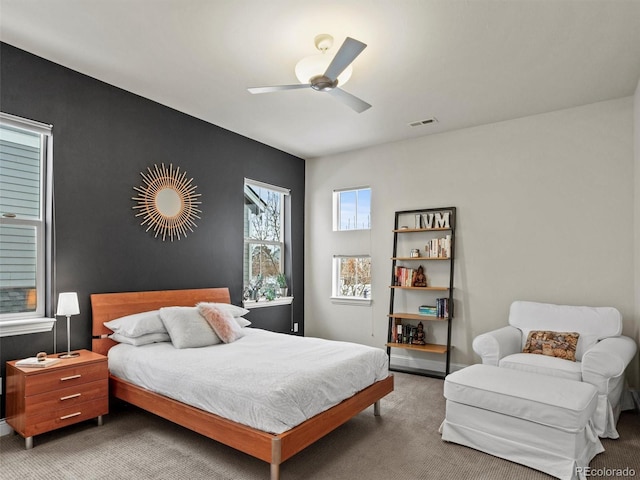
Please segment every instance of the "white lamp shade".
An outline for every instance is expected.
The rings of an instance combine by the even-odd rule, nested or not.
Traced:
[[[59,294],[58,301],[57,310],[56,315],[63,316],[61,315],[67,316],[80,314],[77,293],[75,292],[64,292]]]
[[[313,55],[305,57],[296,64],[295,71],[296,76],[301,83],[309,83],[310,79],[315,76],[324,74],[327,68],[333,59],[333,56],[322,54]],[[342,86],[347,83],[352,73],[352,67],[350,64],[338,77],[338,86]]]

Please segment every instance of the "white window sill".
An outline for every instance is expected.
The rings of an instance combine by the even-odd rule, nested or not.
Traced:
[[[56,321],[56,318],[26,318],[22,319],[0,321],[0,337],[3,337],[51,331]]]
[[[271,301],[262,299],[257,301],[249,300],[243,302],[244,308],[249,309],[253,309],[258,308],[275,306],[284,305],[290,305],[295,297],[289,296],[287,297],[283,297],[277,298]]]
[[[333,296],[335,297],[331,297],[331,302],[335,304],[353,305],[360,306],[369,306],[373,303],[371,298],[349,297],[337,297]]]

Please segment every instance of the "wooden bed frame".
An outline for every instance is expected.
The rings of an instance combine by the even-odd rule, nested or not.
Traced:
[[[368,407],[374,404],[374,415],[380,415],[380,400],[394,389],[393,375],[375,383],[328,410],[281,434],[272,434],[237,423],[142,388],[110,375],[110,395],[120,399],[266,462],[270,463],[271,480],[278,480],[280,475],[280,464],[338,427]],[[199,302],[231,303],[228,288],[200,289],[96,294],[91,295],[93,326],[92,351],[106,355],[115,342],[106,337],[112,332],[102,323],[123,316],[157,309],[164,306],[193,306]]]

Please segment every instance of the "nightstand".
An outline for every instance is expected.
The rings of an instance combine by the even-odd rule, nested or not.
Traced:
[[[80,355],[74,358],[62,359],[56,364],[43,368],[15,367],[16,360],[7,362],[6,367],[6,421],[15,431],[25,438],[25,448],[33,448],[33,436],[89,419],[97,417],[98,425],[102,425],[102,415],[108,414],[108,374],[107,357],[87,350],[79,350]]]

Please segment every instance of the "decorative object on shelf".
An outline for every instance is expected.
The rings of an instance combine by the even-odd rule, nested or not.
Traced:
[[[422,265],[420,265],[413,275],[412,284],[411,286],[416,287],[426,287],[427,285],[427,279],[423,269]]]
[[[447,229],[451,228],[450,223],[451,211],[439,211],[435,212],[423,213],[421,214],[422,220],[422,228],[426,229],[439,228],[443,229]]]
[[[66,316],[67,322],[67,353],[59,355],[59,357],[64,359],[77,357],[80,353],[74,352],[72,354],[70,347],[70,316],[80,314],[77,293],[75,292],[64,292],[59,294],[56,316]]]
[[[171,163],[167,169],[164,164],[156,165],[147,168],[147,173],[141,172],[143,184],[134,188],[140,195],[131,198],[138,203],[132,209],[139,210],[135,217],[143,217],[142,226],[147,226],[146,231],[153,230],[154,237],[161,236],[162,242],[168,238],[173,242],[174,236],[178,240],[187,236],[187,230],[194,232],[193,227],[196,227],[195,219],[200,219],[198,214],[202,211],[196,206],[202,203],[196,199],[201,195],[194,192],[198,186],[192,185],[193,178],[187,180],[185,172],[180,172],[180,167],[174,168]]]
[[[417,328],[416,332],[412,341],[412,344],[417,345],[424,345],[426,344],[425,337],[424,326],[422,322],[418,322]]]
[[[416,248],[410,250],[410,258],[419,258],[420,256],[420,250]]]

